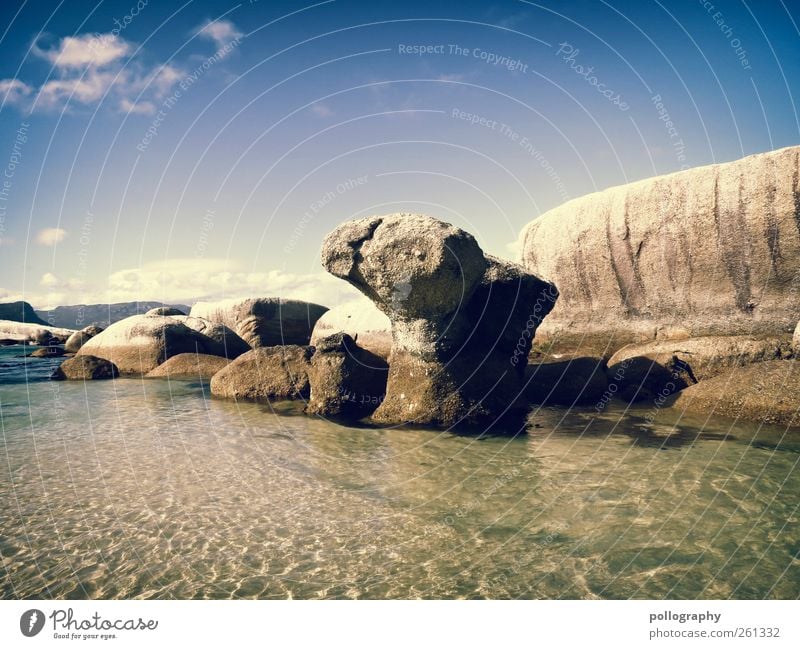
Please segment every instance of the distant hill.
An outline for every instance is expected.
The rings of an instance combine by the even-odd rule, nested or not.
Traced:
[[[49,324],[40,318],[29,303],[21,301],[16,302],[0,303],[0,320],[7,320],[26,323],[44,325]]]
[[[164,306],[172,306],[188,314],[191,307],[187,305],[175,304],[167,305],[161,302],[148,301],[144,302],[127,302],[111,304],[102,304],[61,306],[49,311],[38,311],[38,316],[53,326],[74,329],[81,329],[90,325],[96,325],[104,328],[113,323],[133,315],[142,314],[153,308]]]

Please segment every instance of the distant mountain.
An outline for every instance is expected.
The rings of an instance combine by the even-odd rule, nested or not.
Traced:
[[[81,329],[90,325],[94,325],[105,328],[110,324],[131,316],[145,313],[151,309],[163,306],[172,306],[188,314],[191,308],[187,305],[175,304],[168,304],[152,301],[144,302],[127,302],[111,304],[77,305],[57,307],[49,311],[38,310],[38,315],[53,326],[74,329]]]
[[[0,320],[7,320],[32,324],[47,325],[48,323],[40,318],[29,303],[22,301],[16,301],[18,302],[0,303]]]

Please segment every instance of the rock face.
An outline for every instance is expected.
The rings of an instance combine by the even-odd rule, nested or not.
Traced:
[[[210,339],[215,345],[206,345],[207,353],[233,359],[252,349],[244,340],[228,327],[223,324],[212,322],[203,318],[175,314],[172,318]]]
[[[49,326],[47,322],[37,315],[33,308],[28,302],[21,301],[9,302],[0,303],[0,320],[5,320],[24,323]]]
[[[226,300],[219,302],[198,302],[192,308],[190,315],[207,319],[215,323],[221,323],[233,330],[253,348],[281,345],[308,345],[314,326],[319,318],[326,312],[327,308],[316,304],[295,300],[283,300],[278,297],[257,298]]]
[[[533,337],[541,320],[549,313],[558,295],[555,287],[525,272],[521,267],[485,255],[471,234],[425,215],[397,214],[345,222],[325,238],[322,250],[323,266],[334,275],[346,280],[372,300],[391,320],[393,342],[386,396],[372,418],[385,423],[411,422],[445,426],[461,423],[483,423],[521,407],[522,377]]]
[[[364,298],[356,302],[349,303],[332,308],[320,317],[315,326],[311,338],[311,344],[315,345],[321,339],[339,332],[346,333],[362,348],[388,360],[392,345],[391,323],[388,317],[373,304],[369,299]]]
[[[758,363],[735,369],[687,388],[679,394],[673,404],[673,408],[685,411],[743,419],[763,423],[787,426],[800,426],[800,363],[783,360]]]
[[[65,351],[68,353],[77,353],[81,346],[90,339],[103,331],[103,329],[93,325],[87,327],[70,335],[65,344]]]
[[[66,360],[55,370],[51,376],[51,380],[89,380],[110,379],[117,378],[119,374],[117,367],[112,363],[107,360],[88,355],[81,355]]]
[[[310,387],[308,375],[311,357],[315,348],[304,346],[275,346],[255,349],[242,355],[215,374],[210,383],[211,393],[215,396],[240,400],[264,401],[305,398],[309,397]]]
[[[690,336],[721,335],[750,335],[790,333],[796,325],[800,308],[800,195],[799,166],[800,147],[791,147],[723,164],[702,167],[624,185],[576,199],[546,213],[529,224],[523,234],[523,263],[528,270],[557,284],[561,299],[539,334],[573,347],[593,339],[598,346],[613,340],[612,352],[626,342],[652,340],[660,327],[683,328]]]
[[[309,401],[306,408],[306,413],[324,416],[361,418],[374,411],[382,402],[384,398],[388,371],[388,366],[385,360],[379,356],[359,347],[347,333],[337,333],[317,341],[308,374],[311,389]]]
[[[219,371],[232,362],[223,356],[193,353],[184,353],[173,356],[147,374],[147,378],[189,378],[210,379]]]
[[[169,306],[161,306],[148,310],[145,315],[177,316],[186,316],[185,312],[177,308]]]
[[[730,369],[764,361],[788,358],[792,352],[790,335],[757,337],[745,336],[714,336],[695,338],[679,341],[665,341],[629,345],[616,352],[609,361],[608,373],[611,380],[617,383],[617,396],[629,401],[649,400],[660,395],[665,396],[720,374]]]
[[[213,354],[220,348],[218,343],[171,317],[142,315],[130,317],[115,323],[83,344],[77,355],[89,355],[105,359],[115,364],[121,374],[146,374],[172,356],[183,353],[194,353]]]

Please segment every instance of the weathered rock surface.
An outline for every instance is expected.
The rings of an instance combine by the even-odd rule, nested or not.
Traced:
[[[315,326],[311,336],[311,344],[315,345],[321,339],[339,332],[347,333],[362,348],[388,360],[392,345],[391,323],[386,314],[381,311],[366,297],[356,302],[352,302],[332,308],[320,317]]]
[[[262,347],[250,351],[240,356],[214,375],[210,383],[211,393],[215,396],[240,400],[265,401],[289,399],[308,398],[310,389],[308,373],[310,369],[310,359],[315,350],[312,346],[284,346]]]
[[[666,396],[731,369],[759,362],[787,358],[792,354],[790,335],[757,337],[745,336],[713,336],[674,341],[664,341],[629,345],[616,352],[609,361],[608,376],[618,385],[617,396],[629,401],[650,400],[660,395]]]
[[[761,423],[800,427],[800,363],[793,360],[782,360],[757,363],[734,369],[687,388],[678,395],[672,407],[684,411],[749,420]]]
[[[311,365],[308,371],[311,391],[306,413],[324,416],[361,418],[374,411],[382,402],[384,398],[388,371],[388,366],[385,360],[379,356],[359,347],[349,335],[344,333],[338,333],[318,340],[311,361]]]
[[[212,322],[204,318],[181,315],[170,316],[175,320],[194,330],[210,339],[215,345],[206,345],[207,353],[233,359],[251,350],[250,346],[237,334],[224,324]]]
[[[796,328],[795,327],[794,333],[792,339],[792,347],[795,357],[800,358],[800,324],[799,322]]]
[[[183,311],[177,308],[169,306],[160,306],[151,309],[146,312],[145,315],[175,316],[186,316],[187,314]]]
[[[325,238],[322,250],[323,266],[334,275],[346,280],[372,300],[391,320],[393,343],[386,397],[372,417],[377,421],[387,423],[411,422],[445,426],[485,422],[523,407],[522,378],[532,338],[542,318],[549,312],[558,294],[553,286],[525,272],[521,267],[485,255],[471,234],[425,215],[397,214],[345,222]]]
[[[116,365],[121,374],[146,374],[172,356],[183,353],[193,353],[214,354],[219,348],[218,343],[171,317],[141,315],[130,317],[115,323],[83,344],[77,354],[94,356],[108,360]]]
[[[264,298],[234,299],[217,302],[198,302],[192,308],[190,315],[223,324],[233,330],[253,348],[281,345],[308,345],[315,323],[328,309],[324,306],[297,300],[285,300],[273,297]]]
[[[81,346],[90,339],[103,331],[103,329],[94,325],[91,325],[70,335],[65,344],[65,351],[68,353],[77,353]]]
[[[531,363],[527,366],[525,376],[525,393],[529,402],[544,405],[553,405],[566,406],[596,404],[602,397],[608,385],[605,359],[594,357],[580,357],[566,360]]]
[[[231,361],[222,356],[196,353],[184,353],[171,357],[147,374],[147,378],[189,378],[210,379],[219,371],[228,365]]]
[[[523,232],[523,263],[529,271],[557,284],[560,300],[540,332],[540,341],[554,339],[562,346],[605,347],[612,341],[612,352],[627,342],[653,340],[660,327],[684,328],[691,337],[711,335],[751,335],[792,333],[800,311],[800,214],[799,147],[789,147],[728,163],[702,167],[628,184],[572,200],[532,221]]]
[[[82,355],[65,360],[59,367],[55,369],[51,377],[52,380],[89,380],[110,379],[117,378],[119,374],[117,367],[109,361],[89,355]]]
[[[7,320],[0,320],[0,338],[16,341],[18,344],[28,342],[45,345],[50,344],[62,343],[75,331],[70,329],[64,329],[53,327]]]

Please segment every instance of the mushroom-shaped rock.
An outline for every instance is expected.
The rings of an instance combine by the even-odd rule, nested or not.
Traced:
[[[321,315],[327,311],[327,307],[298,300],[285,300],[274,297],[261,298],[234,299],[217,302],[198,302],[191,309],[191,316],[204,318],[212,322],[224,324],[235,332],[253,348],[283,345],[308,345],[314,326]]]
[[[237,400],[266,401],[305,398],[309,396],[310,388],[308,374],[310,367],[310,359],[314,351],[313,347],[291,345],[267,347],[254,349],[240,356],[214,375],[210,384],[211,393],[215,396]]]
[[[309,378],[311,389],[310,398],[306,408],[306,413],[324,416],[361,418],[374,411],[384,399],[388,368],[386,361],[379,356],[359,347],[348,334],[340,332],[318,340],[312,357],[309,372]]]
[[[119,372],[116,366],[108,360],[88,355],[80,355],[66,360],[57,368],[56,368],[51,376],[51,380],[91,380],[110,379],[117,378]]]
[[[175,315],[173,319],[202,334],[214,342],[215,346],[207,346],[207,353],[233,359],[251,350],[250,345],[231,329],[224,324],[212,322],[204,318],[191,316]]]
[[[186,314],[182,311],[174,307],[168,306],[162,306],[160,307],[156,307],[147,311],[144,315],[174,316],[185,316]]]
[[[103,331],[103,329],[94,325],[90,325],[79,331],[77,331],[70,335],[65,344],[65,352],[70,353],[77,353],[83,344],[90,339]]]
[[[535,330],[553,306],[558,294],[554,286],[537,278],[513,264],[485,255],[471,234],[425,215],[395,214],[344,223],[326,237],[322,250],[322,263],[329,272],[351,283],[374,302],[391,320],[393,342],[386,396],[372,418],[383,423],[416,423],[449,426],[459,423],[481,423],[526,407],[522,398],[522,377]]]
[[[121,374],[146,374],[172,356],[183,353],[206,353],[215,354],[219,349],[218,343],[171,317],[159,316],[138,315],[126,318],[111,325],[102,332],[84,343],[77,355],[90,355],[108,360],[115,364]]]
[[[391,322],[385,313],[380,310],[368,298],[361,298],[357,301],[350,302],[332,308],[320,317],[315,326],[311,338],[311,345],[315,345],[320,340],[333,334],[341,332],[348,334],[361,348],[388,360],[392,345]]]
[[[173,356],[147,374],[147,378],[189,378],[210,379],[219,371],[232,362],[223,356],[197,353],[184,353]]]

